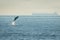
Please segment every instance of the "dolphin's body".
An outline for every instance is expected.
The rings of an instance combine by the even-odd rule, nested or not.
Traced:
[[[19,17],[20,16],[16,16],[13,21],[16,21]]]

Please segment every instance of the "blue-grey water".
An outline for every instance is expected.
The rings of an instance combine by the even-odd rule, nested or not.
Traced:
[[[56,15],[58,16],[52,16],[54,15],[50,16],[35,16],[31,15],[33,16],[19,16],[19,17],[16,21],[16,25],[15,26],[11,25],[11,24],[13,20],[16,16],[0,16],[0,40],[60,40],[60,16]]]

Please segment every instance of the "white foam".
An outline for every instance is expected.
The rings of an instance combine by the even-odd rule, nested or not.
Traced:
[[[14,22],[13,20],[12,25],[16,25],[15,20]]]

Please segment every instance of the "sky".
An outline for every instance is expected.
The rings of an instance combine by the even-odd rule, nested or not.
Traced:
[[[32,13],[46,13],[51,14],[55,12],[58,12],[56,13],[60,15],[60,0],[0,0],[0,15],[32,15]]]

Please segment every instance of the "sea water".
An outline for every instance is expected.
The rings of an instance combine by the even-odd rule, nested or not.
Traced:
[[[16,23],[15,27],[14,25],[13,27],[12,22],[15,17],[16,16],[0,16],[0,40],[60,40],[60,16],[19,16],[19,18],[15,21]]]

